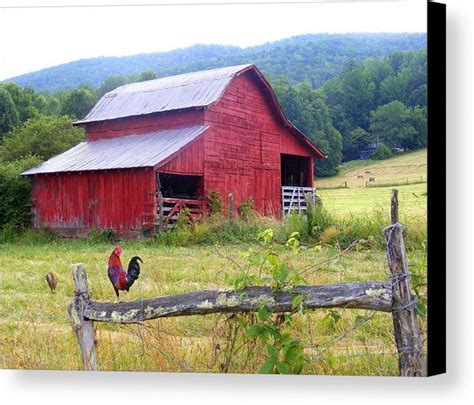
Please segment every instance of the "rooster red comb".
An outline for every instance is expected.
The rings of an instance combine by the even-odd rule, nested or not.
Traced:
[[[116,245],[115,250],[114,248],[114,253],[118,256],[120,256],[122,252],[122,249],[120,245]]]

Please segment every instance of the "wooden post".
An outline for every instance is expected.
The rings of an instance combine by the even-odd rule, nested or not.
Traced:
[[[404,376],[417,377],[426,375],[426,370],[422,348],[422,344],[416,312],[416,300],[411,291],[411,285],[407,259],[403,234],[403,227],[398,221],[398,190],[392,189],[391,212],[392,225],[386,228],[384,231],[387,244],[387,256],[391,274],[392,294],[392,314],[394,329],[395,339],[397,347],[399,360],[399,370],[400,376]]]
[[[395,224],[399,222],[398,209],[398,189],[392,189],[391,208],[391,224]]]
[[[229,193],[228,198],[228,217],[229,225],[232,225],[233,221],[233,193]]]
[[[74,331],[78,340],[82,356],[83,368],[85,370],[93,371],[97,370],[96,339],[92,321],[85,319],[84,314],[84,310],[90,298],[90,294],[88,286],[87,276],[84,268],[82,264],[75,264],[73,267],[73,277],[75,285],[75,299],[68,305],[68,310]]]
[[[159,214],[159,218],[158,223],[159,233],[162,234],[164,230],[164,226],[163,209],[163,196],[160,190],[158,192],[158,204],[159,210],[158,208]]]

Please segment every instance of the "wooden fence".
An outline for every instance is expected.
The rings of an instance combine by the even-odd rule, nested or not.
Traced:
[[[416,301],[412,293],[403,235],[403,227],[398,221],[398,191],[393,189],[391,205],[392,224],[384,230],[387,243],[387,254],[391,275],[389,281],[376,281],[343,283],[331,285],[297,286],[289,292],[285,291],[276,292],[265,286],[255,286],[236,291],[198,291],[185,294],[118,303],[92,301],[85,268],[80,263],[74,266],[73,274],[76,290],[74,299],[68,306],[69,315],[80,347],[84,370],[97,370],[96,340],[93,322],[110,322],[128,324],[166,317],[201,315],[216,313],[255,312],[262,303],[269,312],[280,313],[293,312],[292,301],[294,297],[300,295],[304,296],[304,307],[309,310],[338,307],[352,309],[367,309],[392,313],[395,340],[399,359],[399,372],[401,376],[425,376],[426,370],[418,322],[415,310]]]

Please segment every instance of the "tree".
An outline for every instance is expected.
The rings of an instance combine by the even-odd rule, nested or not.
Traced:
[[[12,98],[9,92],[0,86],[0,139],[8,132],[20,123],[19,115]]]
[[[21,87],[16,85],[12,83],[6,83],[0,86],[9,93],[13,102],[18,113],[18,119],[20,124],[31,118],[38,116],[43,105],[44,100],[30,87]]]
[[[405,102],[407,95],[407,90],[405,84],[401,78],[397,76],[389,76],[381,83],[380,88],[379,105],[383,105],[396,100],[401,102]]]
[[[155,79],[158,77],[155,71],[153,70],[149,70],[142,72],[139,76],[137,81],[139,82],[151,80]]]
[[[376,160],[384,160],[389,158],[393,155],[391,151],[387,146],[383,144],[379,144],[375,150],[370,157],[371,159]]]
[[[80,87],[70,92],[67,95],[62,105],[61,112],[62,115],[67,115],[79,119],[83,118],[92,108],[95,104],[97,100],[96,93],[94,89],[88,86],[80,86]]]
[[[369,79],[362,66],[358,65],[349,65],[347,70],[343,74],[341,80],[341,91],[344,96],[342,104],[347,117],[351,122],[354,127],[358,126],[367,129],[369,124],[370,113],[373,109],[375,100],[374,101],[375,84]]]
[[[108,78],[98,87],[97,94],[98,98],[102,97],[105,94],[119,87],[128,83],[129,82],[127,78],[123,76],[112,76]]]
[[[426,107],[422,107],[416,106],[410,110],[410,120],[411,124],[415,129],[417,133],[415,137],[411,141],[408,147],[411,149],[415,149],[419,148],[426,147],[427,143],[427,112]]]
[[[423,84],[420,86],[411,93],[407,99],[406,105],[411,107],[420,106],[426,106],[427,104],[427,84]]]
[[[31,188],[31,183],[29,179],[19,176],[24,171],[35,166],[41,162],[40,158],[31,156],[17,161],[4,163],[0,161],[0,194],[2,197],[0,200],[0,229],[6,225],[13,226],[25,226],[29,224],[30,220]]]
[[[43,161],[66,150],[85,139],[84,129],[72,126],[72,122],[68,117],[52,116],[41,116],[36,118],[28,120],[23,126],[16,128],[5,136],[3,143],[0,146],[0,161],[7,162],[11,162],[33,156],[37,156]]]
[[[375,139],[390,147],[398,147],[409,148],[413,147],[413,143],[418,134],[412,123],[412,115],[410,110],[402,103],[398,101],[393,101],[378,108],[372,113],[371,118],[370,129]]]
[[[359,158],[359,152],[367,147],[369,143],[373,141],[371,134],[370,134],[362,128],[358,127],[351,131],[350,131],[348,136],[343,139],[343,156],[345,160],[353,160]]]

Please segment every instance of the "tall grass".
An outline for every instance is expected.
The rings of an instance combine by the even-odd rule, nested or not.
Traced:
[[[375,209],[365,215],[348,215],[343,217],[332,214],[321,205],[310,206],[306,214],[298,214],[294,212],[290,215],[281,219],[270,217],[264,217],[254,213],[245,219],[237,218],[231,223],[221,216],[215,215],[191,224],[183,224],[153,237],[149,237],[137,242],[147,245],[168,246],[186,246],[245,243],[251,243],[256,242],[256,235],[263,230],[273,228],[275,242],[284,243],[293,232],[298,232],[300,236],[300,242],[308,245],[321,244],[325,245],[338,243],[343,248],[360,239],[367,240],[374,248],[385,249],[383,230],[390,222],[387,214],[379,209]],[[60,239],[53,233],[44,229],[35,230],[31,229],[20,230],[8,227],[4,227],[0,232],[0,243],[19,243],[26,244],[49,243],[61,243]],[[421,216],[401,218],[405,226],[406,245],[408,249],[419,249],[427,239],[426,219]],[[89,245],[109,244],[115,240],[112,231],[104,231],[92,230],[88,238],[77,242]]]

